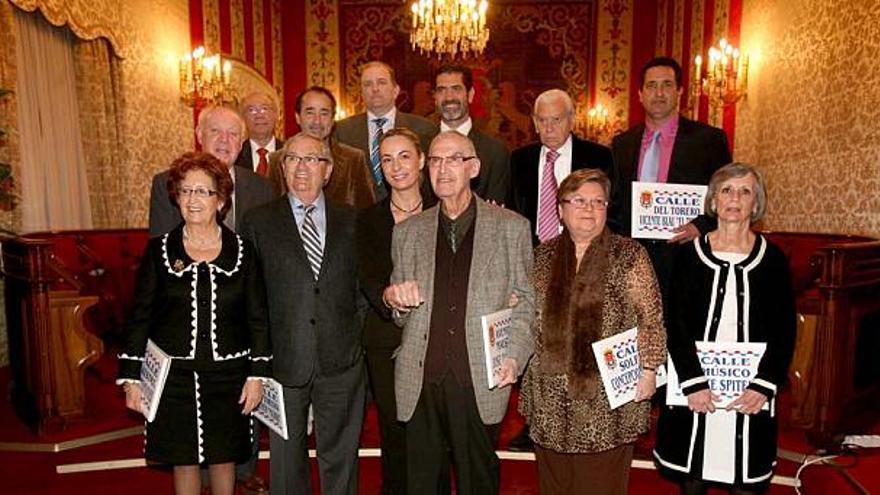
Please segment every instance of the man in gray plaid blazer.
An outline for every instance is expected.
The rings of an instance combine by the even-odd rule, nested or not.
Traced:
[[[394,311],[397,323],[403,327],[402,343],[395,361],[395,388],[399,420],[407,422],[408,493],[434,494],[447,456],[447,446],[451,449],[458,493],[499,493],[499,461],[494,451],[500,423],[506,411],[510,390],[533,351],[534,291],[530,281],[532,247],[528,221],[516,213],[484,202],[470,191],[470,180],[479,175],[480,163],[471,140],[455,131],[446,131],[434,138],[427,159],[431,184],[441,203],[395,226],[392,247],[394,269],[390,286],[385,290],[384,300]],[[489,390],[482,338],[481,316],[512,306],[512,339],[502,366],[500,384]]]

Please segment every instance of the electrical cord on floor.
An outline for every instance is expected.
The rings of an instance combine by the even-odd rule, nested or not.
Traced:
[[[798,495],[807,495],[806,491],[802,489],[800,478],[804,470],[811,465],[822,464],[834,469],[843,476],[856,491],[861,495],[871,495],[866,489],[845,470],[858,464],[858,453],[855,445],[841,445],[841,451],[837,453],[815,457],[805,455],[803,460],[796,473],[794,478],[795,482],[795,490]],[[831,461],[841,457],[852,457],[853,461],[851,463],[843,464]]]

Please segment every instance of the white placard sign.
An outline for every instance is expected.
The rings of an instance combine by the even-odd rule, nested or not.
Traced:
[[[632,185],[631,224],[631,233],[633,238],[656,239],[668,239],[674,236],[673,229],[688,223],[703,212],[704,203],[707,187],[703,185],[652,183],[634,181]]]
[[[637,328],[635,327],[626,331],[593,343],[592,348],[600,373],[610,408],[614,409],[635,399],[637,385],[642,372],[637,341]],[[665,370],[661,365],[656,372],[656,386],[661,386],[666,383],[666,375]]]
[[[729,342],[697,341],[696,345],[698,358],[704,375],[707,379],[710,390],[721,398],[720,402],[715,402],[715,407],[725,407],[741,395],[757,374],[759,363],[766,349],[766,343],[754,342]],[[673,361],[670,356],[668,363],[668,379],[666,401],[667,405],[687,406],[687,398],[682,392]]]
[[[155,344],[152,340],[148,340],[147,343],[143,362],[141,368],[140,379],[142,394],[142,403],[146,418],[148,422],[152,422],[155,418],[161,398],[165,383],[170,370],[171,362],[171,357]]]
[[[261,401],[252,414],[287,441],[288,438],[288,428],[285,410],[282,385],[273,379],[263,379],[263,396]]]
[[[495,388],[499,381],[502,360],[506,357],[510,343],[511,309],[505,309],[481,317],[483,343],[488,385],[490,389]]]

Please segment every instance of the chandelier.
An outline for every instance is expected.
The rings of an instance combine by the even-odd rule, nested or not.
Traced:
[[[208,56],[204,47],[201,46],[181,58],[179,70],[181,100],[189,107],[201,107],[208,104],[218,105],[234,101],[233,91],[230,86],[231,64],[229,60],[223,61],[219,54]]]
[[[728,106],[734,105],[747,94],[748,72],[749,61],[747,55],[741,55],[740,51],[722,38],[719,42],[717,47],[711,47],[708,52],[708,65],[704,78],[702,73],[703,57],[698,54],[694,60],[694,71],[691,94],[693,101],[692,110],[696,115],[699,99],[701,95],[707,96],[711,110],[711,122],[718,122],[720,110]]]
[[[438,56],[447,55],[454,57],[471,53],[476,55],[484,51],[489,35],[489,30],[486,25],[487,0],[417,0],[412,3],[412,29],[409,40],[414,51],[417,47],[422,54],[435,52]]]

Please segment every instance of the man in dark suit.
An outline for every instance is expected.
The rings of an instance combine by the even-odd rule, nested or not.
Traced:
[[[302,132],[286,142],[282,163],[288,194],[248,212],[242,233],[253,242],[264,272],[268,305],[269,324],[273,350],[273,371],[275,379],[282,385],[289,436],[288,441],[273,432],[270,436],[271,460],[271,494],[312,494],[306,436],[309,405],[313,405],[321,489],[324,493],[356,495],[358,483],[358,446],[365,404],[365,384],[361,340],[362,315],[358,308],[357,259],[355,248],[355,210],[329,201],[322,191],[333,170],[332,156],[326,142]]]
[[[684,117],[679,114],[679,105],[682,93],[682,69],[674,59],[659,56],[649,61],[642,69],[639,96],[646,113],[644,122],[615,137],[612,143],[612,150],[618,173],[612,188],[612,209],[609,215],[620,234],[631,235],[631,202],[633,181],[707,185],[714,171],[732,160],[726,136],[722,130]],[[714,229],[718,223],[706,215],[702,215],[675,230],[676,235],[668,241],[642,240],[651,258],[665,300],[673,250],[670,244],[687,242]],[[646,156],[654,156],[650,164],[646,166]]]
[[[399,111],[395,105],[400,89],[396,81],[394,71],[389,65],[379,61],[367,62],[362,68],[361,79],[363,99],[366,106],[366,112],[354,115],[337,123],[335,131],[336,138],[343,143],[361,149],[366,157],[371,173],[376,184],[377,196],[381,200],[388,194],[379,162],[378,145],[381,135],[396,127],[407,127],[419,136],[423,151],[427,150],[432,139],[438,132],[434,124],[421,117]],[[430,193],[430,187],[426,185],[426,189]]]
[[[249,169],[264,177],[268,176],[269,170],[269,154],[282,148],[284,142],[275,136],[275,132],[278,118],[277,104],[274,97],[263,92],[253,92],[244,97],[240,105],[240,113],[246,124],[248,139],[243,142],[241,150],[235,162],[237,166]]]
[[[234,182],[233,205],[224,222],[230,229],[237,231],[245,212],[251,208],[269,201],[276,196],[271,184],[265,179],[257,175],[249,169],[233,166],[234,161],[240,150],[245,129],[245,125],[240,116],[234,110],[224,107],[207,107],[200,112],[197,130],[197,138],[204,151],[216,157],[230,168]],[[163,235],[177,226],[182,220],[179,210],[169,197],[167,189],[168,172],[164,171],[154,176],[152,183],[150,203],[149,226],[150,237]]]
[[[593,168],[602,170],[612,178],[614,173],[611,153],[608,148],[596,143],[580,139],[571,133],[576,111],[570,96],[561,89],[551,89],[540,94],[535,101],[533,120],[540,142],[529,144],[514,151],[511,155],[511,198],[507,205],[530,220],[534,245],[556,236],[561,230],[555,197],[558,184],[573,171],[583,168]]]
[[[469,104],[473,101],[474,92],[472,71],[466,66],[448,64],[440,67],[435,78],[434,97],[438,112],[441,116],[440,131],[454,130],[469,137],[473,143],[481,163],[480,175],[471,182],[471,189],[482,199],[500,204],[505,203],[508,199],[510,183],[510,153],[506,145],[498,139],[482,132],[475,127],[469,113]]]

